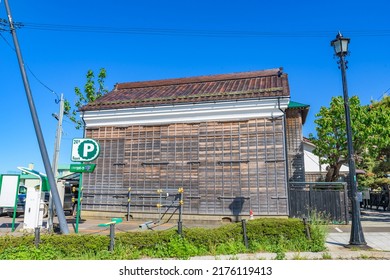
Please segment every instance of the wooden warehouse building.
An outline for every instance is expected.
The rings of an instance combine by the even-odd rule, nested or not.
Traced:
[[[168,194],[182,187],[184,191],[184,216],[203,219],[212,219],[248,217],[250,209],[255,216],[289,216],[288,180],[304,181],[304,171],[302,141],[302,128],[309,106],[291,101],[287,74],[280,68],[260,71],[140,82],[118,83],[112,91],[82,108],[81,113],[86,125],[86,137],[99,141],[101,151],[94,173],[83,174],[84,194],[82,210],[89,214],[96,213],[119,212],[125,214],[127,210],[127,190],[131,187],[132,202],[130,214],[134,217],[144,217],[158,213],[153,194],[159,189]]]

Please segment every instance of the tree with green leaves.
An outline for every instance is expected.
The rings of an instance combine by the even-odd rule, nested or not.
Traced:
[[[325,180],[330,182],[338,180],[341,166],[348,162],[348,154],[346,132],[345,115],[344,102],[342,97],[333,97],[329,107],[321,107],[319,113],[316,114],[316,120],[315,120],[317,136],[310,135],[311,140],[316,146],[314,152],[320,159],[320,164],[328,164],[328,168]],[[381,150],[389,144],[390,122],[390,116],[389,111],[373,103],[369,106],[362,106],[358,97],[354,96],[349,99],[351,118],[352,134],[355,160],[358,167],[363,165],[367,158],[376,159],[380,153]]]
[[[103,68],[101,68],[97,77],[97,79],[95,82],[95,75],[92,70],[88,70],[86,76],[87,81],[84,87],[84,92],[79,87],[75,87],[75,93],[77,98],[74,104],[74,108],[73,109],[68,100],[65,100],[64,105],[64,109],[65,113],[71,121],[75,123],[76,130],[83,127],[83,123],[81,119],[77,117],[77,110],[83,106],[94,101],[109,91],[104,87],[104,83],[106,76],[106,70]],[[98,86],[96,89],[96,81]]]
[[[381,124],[380,128],[381,130],[377,132],[382,138],[379,143],[375,143],[378,147],[378,153],[373,158],[366,157],[367,161],[372,163],[366,167],[368,171],[363,179],[365,180],[365,184],[369,186],[374,189],[381,189],[385,186],[390,186],[390,180],[389,176],[390,172],[390,108],[390,96],[386,96],[380,101],[371,103],[370,108],[374,115],[374,118]]]

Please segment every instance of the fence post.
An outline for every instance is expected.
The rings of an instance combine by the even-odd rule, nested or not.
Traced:
[[[245,246],[248,250],[248,241],[247,232],[246,225],[246,221],[244,218],[242,221],[243,237]]]
[[[184,190],[183,188],[179,188],[178,190],[179,196],[179,212],[178,229],[178,234],[182,236],[182,213],[184,201],[183,200],[183,194]]]
[[[37,227],[35,229],[34,235],[35,233],[35,237],[34,242],[36,248],[40,247],[39,246],[40,240],[40,229],[41,228]]]
[[[162,214],[161,210],[162,204],[162,194],[163,190],[161,189],[157,189],[157,193],[159,194],[159,203],[157,204],[159,216],[159,220],[157,221],[160,223],[162,218]]]
[[[129,221],[130,217],[130,209],[131,203],[130,205],[131,201],[131,187],[129,187],[128,191],[127,212],[127,216],[126,220]]]
[[[114,249],[115,237],[115,223],[111,223],[110,226],[110,242],[109,251],[111,251],[111,253]]]
[[[303,220],[305,231],[307,239],[311,240],[310,229],[307,223],[307,218],[305,217],[304,216]]]
[[[348,224],[349,222],[349,203],[348,190],[348,186],[346,182],[343,183],[344,189],[344,196],[345,204],[344,202],[345,208],[345,224]]]

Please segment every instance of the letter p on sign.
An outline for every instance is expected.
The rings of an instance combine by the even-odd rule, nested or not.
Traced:
[[[85,139],[73,139],[72,150],[72,156],[71,160],[73,161],[80,162],[86,162],[95,160],[98,156],[100,152],[100,147],[98,143],[98,142],[93,139],[83,138]]]
[[[95,147],[95,145],[91,143],[86,143],[84,144],[83,153],[83,157],[86,158],[87,158],[89,153],[94,151]]]

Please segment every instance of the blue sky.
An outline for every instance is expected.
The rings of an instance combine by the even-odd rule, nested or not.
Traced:
[[[359,95],[363,104],[379,98],[386,92],[390,93],[390,37],[389,2],[385,0],[359,1],[254,1],[205,0],[191,1],[103,1],[99,0],[69,1],[9,1],[14,21],[25,24],[17,32],[24,61],[35,76],[27,71],[50,160],[53,154],[57,121],[51,116],[58,111],[57,96],[46,88],[46,86],[73,102],[75,86],[84,87],[86,70],[91,69],[96,72],[103,67],[107,70],[106,86],[110,91],[116,82],[124,82],[259,70],[280,67],[288,74],[292,100],[311,105],[303,135],[315,132],[314,117],[320,107],[329,105],[331,97],[342,94],[341,77],[330,43],[339,30],[347,37],[351,37],[348,76],[349,95]],[[13,42],[9,32],[0,31],[0,108],[0,173],[5,173],[32,162],[39,171],[44,171],[15,53],[11,48]],[[65,118],[61,148],[60,163],[70,163],[71,139],[82,136],[82,131],[76,131],[71,123]],[[34,29],[39,24],[47,24],[51,28],[60,25],[68,28],[52,30]],[[0,3],[0,18],[7,19],[3,0]],[[109,32],[96,31],[96,27],[106,27]],[[81,27],[78,32],[68,26]]]

